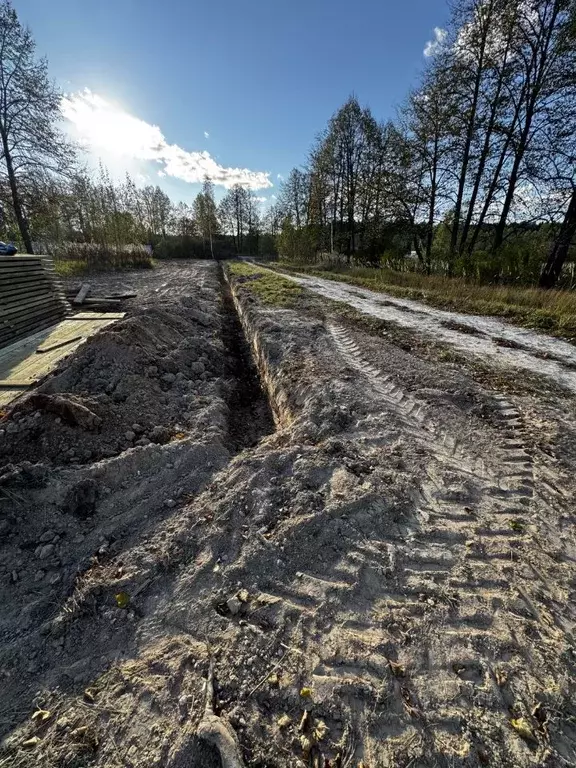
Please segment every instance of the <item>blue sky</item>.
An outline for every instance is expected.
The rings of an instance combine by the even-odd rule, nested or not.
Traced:
[[[48,57],[51,74],[71,97],[66,108],[74,123],[72,134],[90,143],[92,157],[101,157],[117,175],[126,167],[140,179],[160,184],[174,200],[191,201],[199,186],[193,181],[202,169],[214,170],[219,198],[234,180],[242,181],[268,200],[277,192],[278,178],[303,162],[315,135],[352,91],[380,120],[392,116],[410,87],[416,83],[425,61],[423,53],[426,42],[434,38],[434,28],[445,25],[449,12],[445,0],[292,0],[281,2],[258,0],[216,0],[201,2],[177,0],[13,0],[22,21],[30,26],[38,43],[38,52]]]

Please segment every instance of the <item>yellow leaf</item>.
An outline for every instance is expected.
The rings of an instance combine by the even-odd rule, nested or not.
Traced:
[[[503,687],[508,681],[508,675],[506,671],[499,669],[495,669],[495,676],[498,687]]]
[[[312,696],[312,689],[308,687],[302,687],[300,691],[300,696],[304,698],[311,698]]]
[[[41,741],[39,737],[34,736],[34,737],[28,739],[23,742],[22,746],[26,748],[32,748],[36,746]]]
[[[31,719],[40,723],[44,722],[50,718],[51,712],[47,710],[39,709],[33,713]]]
[[[277,720],[277,724],[280,729],[288,727],[291,723],[291,718],[286,714],[284,714]]]
[[[307,760],[310,755],[310,753],[313,746],[312,740],[306,735],[302,735],[300,738],[300,742],[302,750],[303,756]]]
[[[527,720],[524,718],[517,718],[510,721],[512,726],[518,733],[521,737],[527,740],[532,741],[537,741],[537,740],[531,727]]]
[[[323,720],[319,720],[315,725],[313,733],[314,738],[318,741],[322,741],[328,732],[328,728]]]
[[[116,593],[115,597],[118,608],[126,608],[130,601],[129,595],[125,592],[121,592],[117,594]]]
[[[95,701],[95,697],[94,692],[90,689],[89,688],[84,690],[84,698],[91,703]]]

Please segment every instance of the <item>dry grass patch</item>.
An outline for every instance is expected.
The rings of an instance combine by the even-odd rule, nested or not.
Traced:
[[[364,287],[403,298],[421,301],[443,309],[473,314],[504,317],[520,325],[540,329],[552,334],[576,340],[576,291],[545,291],[537,288],[491,285],[480,285],[463,279],[409,272],[397,272],[387,269],[360,267],[350,267],[331,265],[326,270],[319,265],[306,266],[280,262],[279,267],[291,272],[299,272]]]

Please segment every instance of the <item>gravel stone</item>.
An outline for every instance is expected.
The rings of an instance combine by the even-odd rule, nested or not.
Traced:
[[[54,553],[55,549],[55,544],[45,544],[41,549],[39,555],[39,559],[46,559]]]

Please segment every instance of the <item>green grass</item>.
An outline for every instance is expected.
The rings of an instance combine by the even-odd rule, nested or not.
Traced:
[[[385,292],[398,297],[417,300],[443,309],[473,314],[499,316],[521,325],[544,330],[552,334],[576,340],[576,291],[546,291],[536,288],[490,285],[482,285],[462,279],[408,272],[397,272],[387,269],[360,267],[332,266],[325,270],[316,265],[312,266],[278,262],[275,266],[290,272],[300,272],[364,287],[377,291]]]
[[[244,289],[255,295],[263,305],[267,305],[287,308],[294,307],[298,300],[303,294],[303,289],[295,283],[271,271],[260,269],[254,265],[244,262],[234,261],[226,263],[228,270],[232,277],[232,281],[235,287]]]

